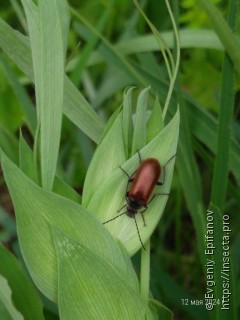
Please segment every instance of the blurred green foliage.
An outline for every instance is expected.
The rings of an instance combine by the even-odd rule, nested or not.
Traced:
[[[153,236],[152,269],[151,290],[156,298],[172,309],[177,319],[206,319],[205,309],[187,308],[181,304],[181,299],[187,297],[202,299],[204,291],[204,277],[197,248],[197,238],[189,208],[183,188],[179,171],[186,168],[177,168],[174,179],[170,198],[164,215],[158,228]],[[207,120],[211,119],[211,130],[216,134],[216,126],[218,118],[223,58],[223,51],[196,48],[182,48],[179,82],[187,103],[192,102],[202,110],[202,115],[207,115]],[[124,88],[129,85],[139,85],[123,70],[119,71],[112,61],[94,63],[94,54],[104,54],[102,42],[98,39],[87,60],[78,88],[94,108],[104,124],[121,104]],[[81,193],[86,172],[96,145],[64,116],[63,121],[57,174],[66,182]],[[25,121],[21,104],[0,64],[0,133],[1,141],[9,145],[8,153],[17,162],[16,142],[21,128],[29,145],[33,148],[33,137]],[[131,1],[123,0],[116,0],[110,11],[101,33],[112,45],[122,40],[151,33],[149,29]],[[191,115],[188,114],[192,134],[191,139],[193,146],[190,151],[194,154],[203,194],[204,210],[209,205],[214,156],[217,152],[216,147],[211,149],[208,144],[194,136],[198,131],[198,137],[205,134],[210,127],[208,122],[204,130],[191,120]],[[231,233],[234,266],[239,266],[239,255],[237,251],[239,243],[239,219],[237,213],[239,209],[239,180],[234,172],[229,178],[225,209],[231,216],[232,235]],[[74,70],[74,64],[79,58],[92,36],[86,26],[73,15],[68,39],[68,61],[66,69],[70,77]],[[144,70],[146,79],[150,77],[167,85],[166,72],[161,54],[158,52],[135,53],[127,57],[130,64]],[[207,16],[196,0],[181,0],[179,4],[179,29],[211,29],[211,25]],[[82,3],[76,0],[72,0],[68,3],[78,12],[95,28],[99,22],[100,18],[109,6],[110,0],[90,0]],[[142,7],[154,25],[162,32],[172,30],[172,26],[163,1],[142,1]],[[26,34],[25,24],[21,23],[14,9],[14,0],[0,3],[0,15],[10,26]],[[240,138],[239,115],[239,99],[236,98],[234,115],[232,121],[233,133],[232,137],[236,158],[239,158],[239,143]],[[31,101],[35,102],[34,87],[4,54],[4,58],[8,62]],[[8,224],[1,222],[0,234],[7,244],[14,248],[15,239],[12,227],[8,229]],[[7,205],[9,197],[1,174],[0,181],[0,206],[5,208],[3,218],[7,211],[12,212],[12,208]],[[216,0],[214,2],[225,17],[229,2]],[[236,97],[239,96],[239,79],[237,78],[235,84]],[[135,255],[134,260],[137,269],[139,265],[139,256]],[[216,140],[209,140],[209,144],[216,146]],[[239,282],[239,271],[235,280]],[[236,292],[240,293],[239,284]]]

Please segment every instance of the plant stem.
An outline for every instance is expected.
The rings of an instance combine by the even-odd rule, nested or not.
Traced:
[[[140,282],[140,291],[141,295],[144,300],[144,301],[148,302],[149,295],[149,291],[150,273],[150,238],[144,245],[146,249],[147,250],[142,249],[141,252],[141,263]]]

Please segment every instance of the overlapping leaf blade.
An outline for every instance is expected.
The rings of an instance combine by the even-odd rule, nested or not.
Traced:
[[[21,249],[25,262],[32,277],[39,289],[51,300],[57,301],[57,259],[50,229],[51,225],[61,230],[68,236],[70,236],[82,246],[87,248],[110,262],[119,272],[124,274],[124,276],[136,291],[138,287],[136,277],[128,270],[129,264],[126,264],[126,258],[121,249],[101,223],[97,221],[82,207],[74,202],[43,189],[39,187],[30,180],[2,153],[1,160],[5,178],[14,204],[16,215],[19,240]]]
[[[100,256],[95,254],[86,248],[81,247],[80,245],[53,228],[53,235],[57,251],[59,274],[59,307],[61,319],[102,319],[125,320],[146,319],[145,316],[147,313],[147,306],[142,300],[139,293],[134,290],[129,284],[126,278],[119,274],[115,268],[108,262]]]

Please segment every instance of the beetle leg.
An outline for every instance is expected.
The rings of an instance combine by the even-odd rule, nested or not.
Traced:
[[[141,163],[142,162],[141,155],[139,150],[137,150],[137,151],[139,158],[139,163]]]
[[[157,193],[153,196],[158,195],[162,195],[169,196],[171,194],[169,193]],[[149,201],[152,201],[153,197],[152,199]]]
[[[119,167],[128,177],[130,180],[130,177],[128,173],[120,166]]]
[[[138,236],[142,246],[145,251],[146,251],[146,248],[145,248],[141,239],[138,227],[137,222],[134,214],[134,219],[137,230]]]
[[[162,169],[163,169],[163,180],[156,183],[158,185],[162,186],[164,184],[165,180],[165,176],[166,174],[165,169],[168,164],[176,155],[177,154],[174,155],[168,159],[166,163],[165,164]]]
[[[152,198],[151,198],[147,204],[148,206],[150,204],[155,197],[156,196],[160,195],[164,195],[168,196],[171,194],[167,193],[155,193]],[[145,211],[145,210],[144,209],[144,211]]]
[[[133,177],[136,172],[136,170],[131,176],[120,166],[118,167],[127,175],[129,179],[128,178],[128,183],[132,182],[134,178]]]
[[[119,212],[123,209],[123,208],[127,206],[127,202],[126,204],[124,204],[121,208],[116,211]]]
[[[147,205],[146,208],[144,210],[140,211],[140,215],[141,214],[144,225],[145,226],[146,226],[145,219],[143,214],[147,209]]]
[[[104,222],[103,223],[103,224],[107,224],[107,223],[112,221],[125,214],[127,213],[125,212],[124,212],[120,214],[115,217]]]

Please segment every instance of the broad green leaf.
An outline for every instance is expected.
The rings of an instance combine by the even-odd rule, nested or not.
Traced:
[[[21,133],[20,135],[19,146],[19,150],[20,168],[25,174],[27,176],[36,183],[37,183],[38,180],[37,175],[37,170],[34,159],[32,158],[34,157],[33,152],[23,137]],[[78,203],[81,203],[81,196],[73,189],[66,183],[56,176],[54,180],[53,188],[53,192],[54,192],[65,197],[70,199]]]
[[[24,319],[20,312],[17,310],[12,302],[12,298],[11,297],[12,293],[7,281],[0,273],[0,300],[3,304],[9,313],[9,314],[13,320],[24,320]]]
[[[62,196],[67,198],[80,204],[81,202],[81,196],[69,185],[61,179],[60,178],[56,176],[54,182],[52,191]]]
[[[14,305],[21,313],[25,320],[44,320],[43,311],[43,307],[40,299],[35,288],[27,275],[25,270],[18,260],[0,244],[0,275],[4,277],[8,282],[9,287],[11,288],[12,294],[12,301]],[[4,290],[1,284],[0,289]]]
[[[57,251],[59,276],[59,294],[58,299],[60,315],[61,319],[94,319],[131,320],[140,319],[145,320],[146,311],[147,307],[142,300],[139,293],[133,290],[126,280],[116,271],[115,267],[98,255],[83,247],[78,243],[74,241],[70,238],[58,232],[53,228],[53,236]]]
[[[14,205],[17,223],[19,241],[22,254],[29,271],[35,283],[42,292],[51,300],[57,301],[57,260],[51,234],[50,227],[54,226],[76,241],[82,246],[88,248],[115,266],[116,270],[123,274],[124,278],[128,279],[129,284],[136,290],[138,286],[136,276],[133,276],[133,271],[129,271],[122,251],[101,223],[95,220],[89,212],[78,204],[39,187],[30,180],[2,153],[1,159],[4,176],[8,186]]]
[[[126,160],[124,147],[123,143],[122,120],[122,112],[117,117],[108,131],[105,137],[100,144],[97,149],[94,155],[87,173],[84,185],[83,194],[83,205],[87,206],[94,194],[108,179],[111,175],[114,170],[119,167],[120,164]]]
[[[112,172],[111,176],[100,186],[93,191],[93,196],[87,208],[103,223],[119,215],[118,211],[126,203],[125,196],[128,177],[123,173],[121,169],[115,166],[116,169]],[[140,151],[142,159],[153,157],[159,160],[162,168],[170,158],[176,154],[176,150],[178,137],[179,123],[179,111],[167,126],[150,142]],[[132,256],[141,246],[134,220],[124,215],[106,224],[106,227],[115,238],[120,239],[127,249]],[[143,243],[147,241],[155,228],[162,214],[167,201],[168,196],[162,195],[156,197],[144,214],[147,227],[144,227],[141,215],[137,215],[136,218],[141,238]],[[173,171],[175,157],[167,165],[165,169],[166,173],[166,178],[163,186],[156,188],[155,193],[169,193]],[[135,155],[120,166],[130,175],[135,171],[139,164],[139,158],[137,153]],[[91,187],[89,182],[88,188]]]

